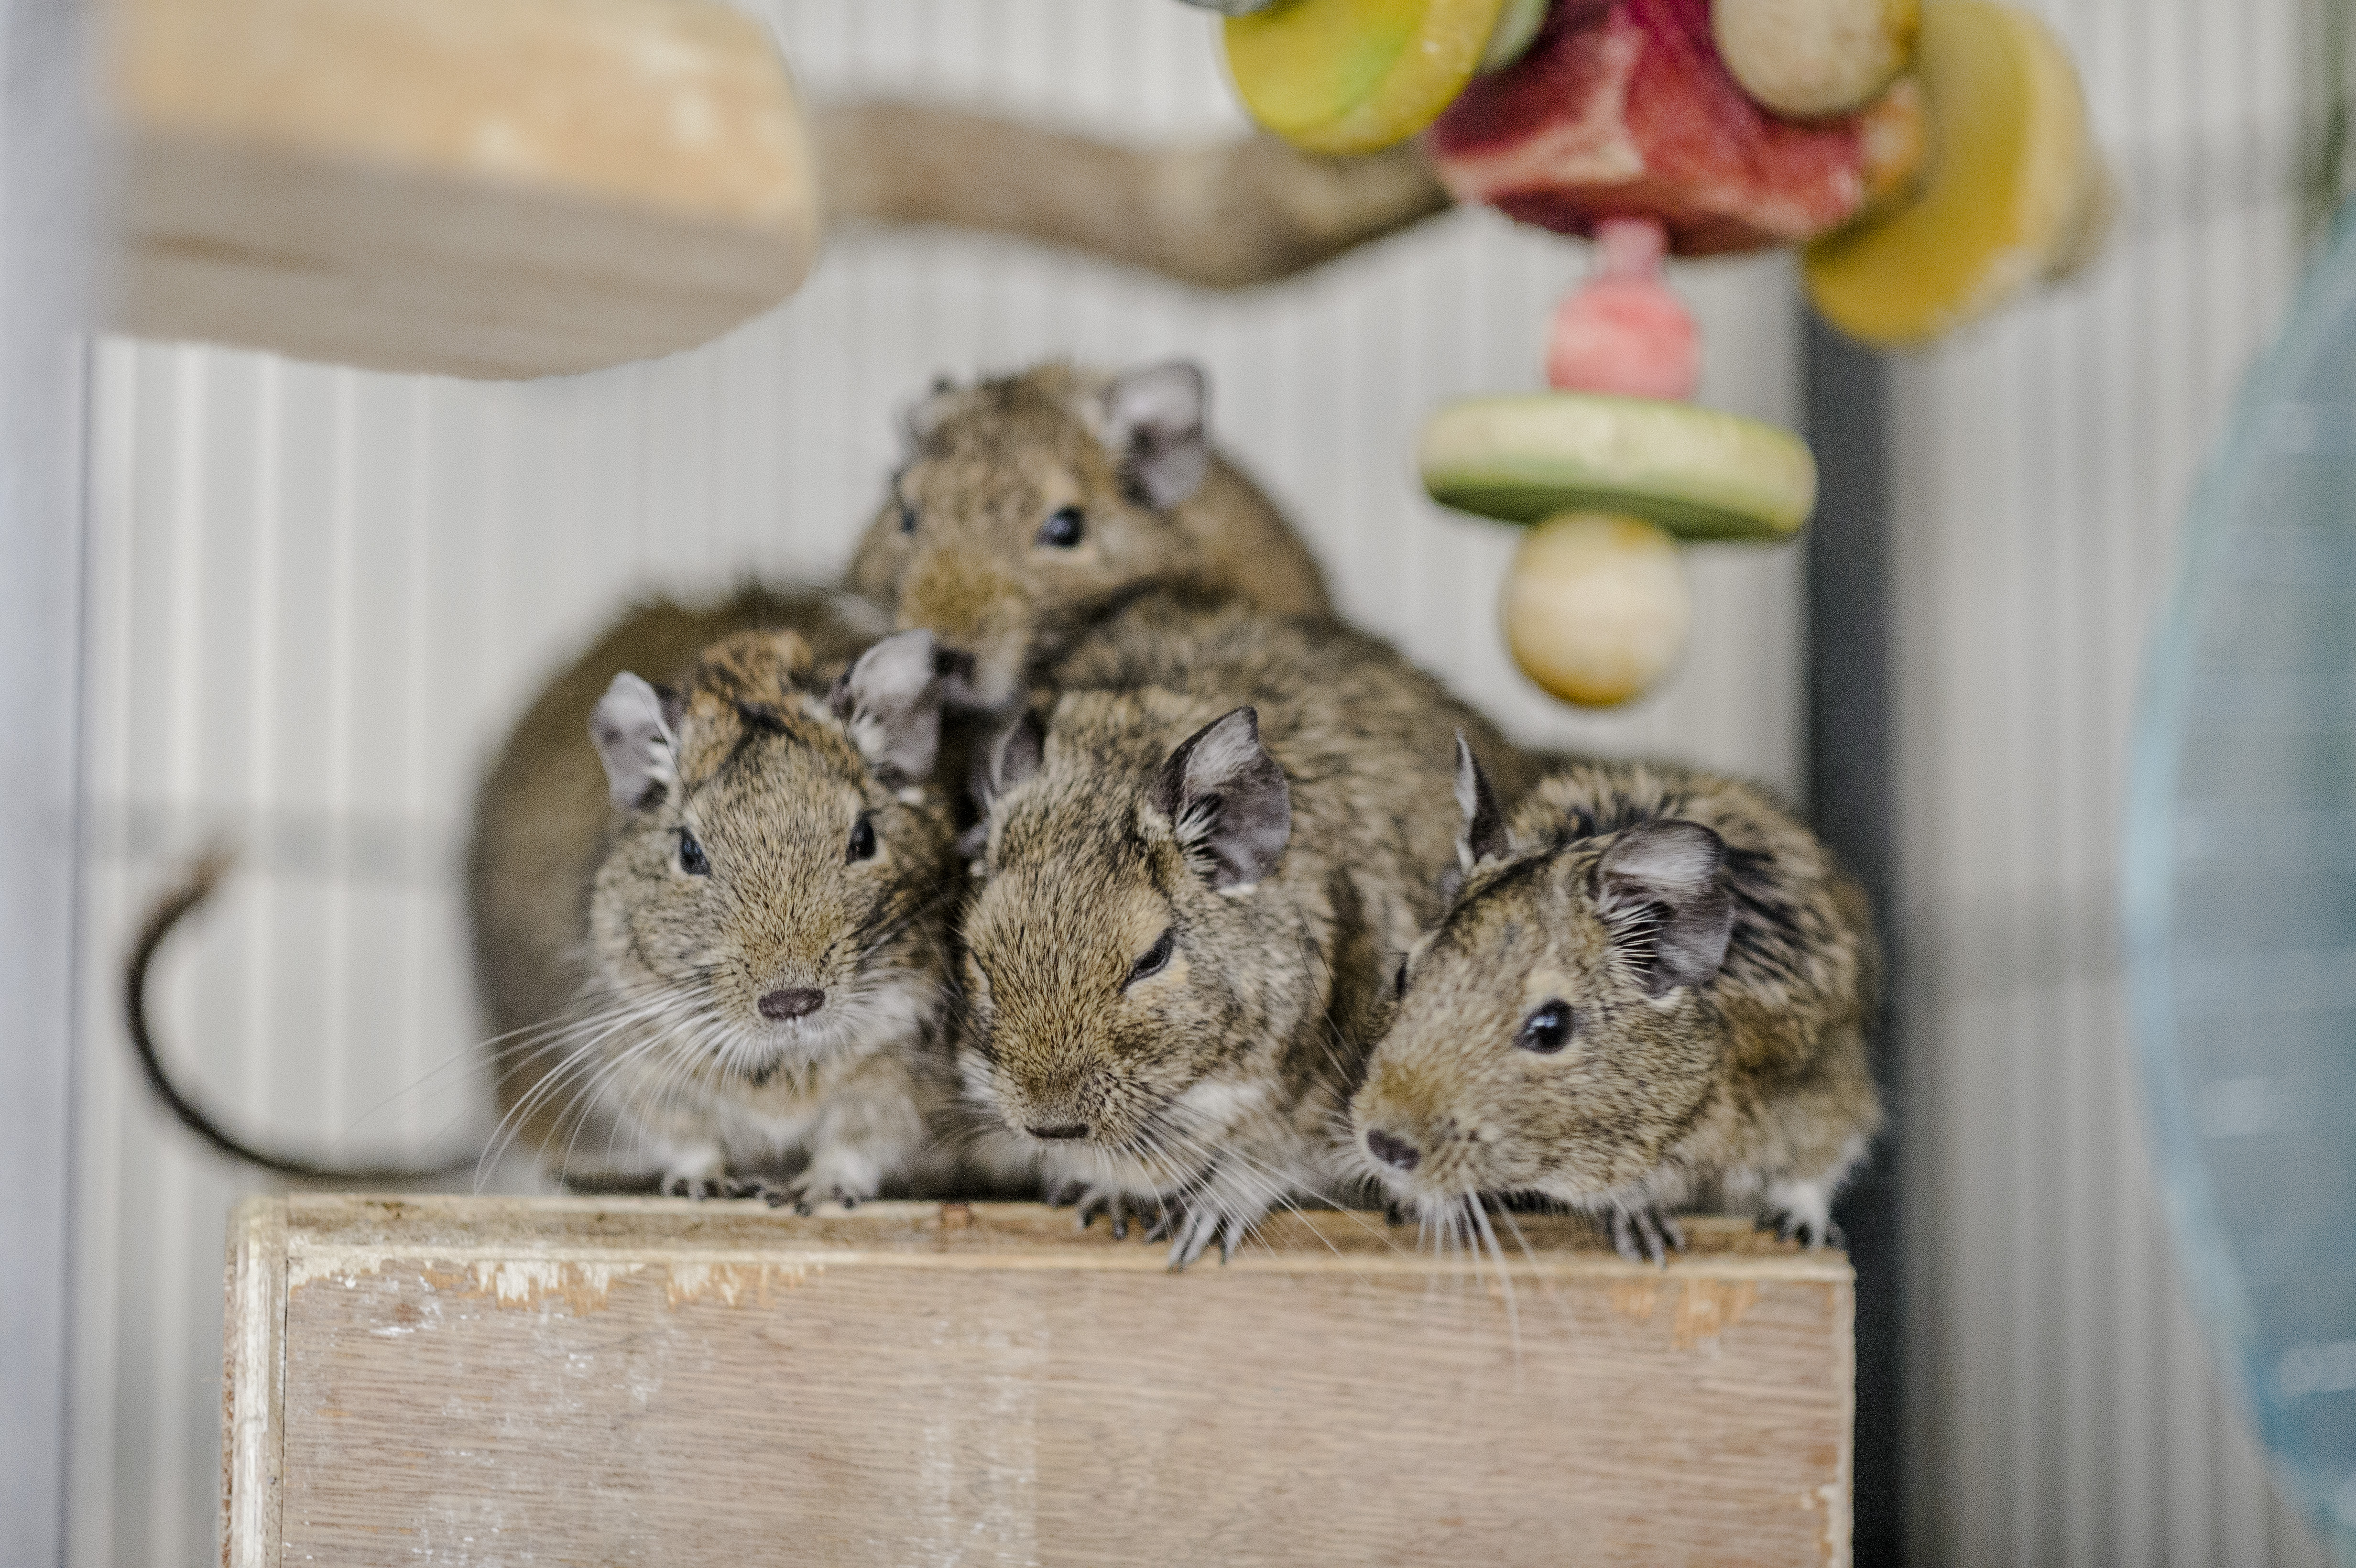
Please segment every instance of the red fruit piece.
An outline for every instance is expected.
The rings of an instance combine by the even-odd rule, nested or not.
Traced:
[[[1699,346],[1696,323],[1660,275],[1665,237],[1658,222],[1623,218],[1603,220],[1598,227],[1599,266],[1594,275],[1566,296],[1556,311],[1549,331],[1547,368],[1549,384],[1558,389],[1675,400],[1690,399],[1699,381]]]
[[[1920,139],[1867,133],[1880,104],[1849,116],[1803,123],[1776,118],[1746,95],[1719,58],[1710,34],[1708,0],[1558,0],[1528,53],[1508,69],[1474,80],[1426,134],[1442,179],[1459,200],[1488,202],[1516,219],[1560,232],[1588,236],[1605,218],[1652,217],[1665,225],[1672,251],[1686,255],[1730,252],[1801,242],[1841,226],[1892,178],[1878,165],[1895,146],[1906,156]]]

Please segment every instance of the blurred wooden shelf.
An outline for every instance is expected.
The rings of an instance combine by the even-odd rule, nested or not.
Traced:
[[[1320,1563],[1847,1563],[1853,1391],[1852,1273],[1839,1253],[1802,1252],[1730,1221],[1689,1221],[1692,1250],[1663,1270],[1622,1262],[1577,1221],[1522,1217],[1504,1265],[1411,1252],[1413,1233],[1352,1212],[1280,1219],[1232,1262],[1166,1275],[1161,1248],[1076,1231],[1069,1214],[1032,1205],[883,1204],[805,1221],[750,1204],[651,1200],[296,1198],[249,1200],[232,1222],[227,1339],[227,1563],[569,1561],[691,1565],[755,1562]]]
[[[112,0],[101,9],[112,234],[109,325],[135,335],[213,341],[374,368],[499,378],[575,372],[691,347],[787,299],[815,262],[820,222],[809,136],[784,63],[760,24],[716,0]]]

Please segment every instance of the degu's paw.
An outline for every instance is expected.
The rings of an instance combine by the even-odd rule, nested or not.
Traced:
[[[767,1200],[776,1208],[789,1202],[798,1213],[808,1216],[824,1203],[837,1203],[846,1211],[875,1197],[881,1187],[881,1172],[871,1160],[845,1150],[832,1149],[820,1153],[802,1173]]]
[[[1845,1245],[1842,1231],[1830,1218],[1831,1191],[1827,1181],[1773,1181],[1767,1187],[1762,1225],[1772,1225],[1783,1240],[1796,1242],[1808,1248]]]
[[[698,1200],[739,1196],[732,1189],[740,1184],[732,1180],[721,1166],[715,1162],[706,1165],[675,1167],[665,1173],[660,1187],[663,1196]]]
[[[1627,1261],[1665,1266],[1670,1251],[1684,1251],[1687,1243],[1682,1229],[1673,1216],[1657,1207],[1646,1206],[1633,1209],[1616,1208],[1610,1214],[1609,1226],[1613,1245],[1619,1255]]]
[[[1182,1271],[1196,1260],[1215,1240],[1219,1246],[1222,1264],[1231,1261],[1235,1250],[1248,1235],[1252,1222],[1247,1216],[1197,1201],[1166,1209],[1145,1235],[1149,1242],[1170,1238],[1172,1244],[1167,1266],[1173,1272]]]
[[[1132,1221],[1144,1221],[1148,1213],[1141,1202],[1125,1190],[1101,1187],[1074,1179],[1060,1183],[1047,1197],[1052,1207],[1075,1207],[1078,1229],[1087,1230],[1099,1214],[1106,1218],[1115,1240],[1127,1240]]]
[[[1794,1242],[1811,1249],[1829,1246],[1837,1248],[1845,1246],[1845,1236],[1840,1227],[1826,1217],[1788,1211],[1770,1218],[1782,1240]]]

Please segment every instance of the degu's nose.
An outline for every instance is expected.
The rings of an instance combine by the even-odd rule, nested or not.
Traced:
[[[1370,1128],[1365,1135],[1365,1142],[1371,1153],[1383,1162],[1403,1171],[1411,1170],[1419,1163],[1421,1153],[1415,1146],[1379,1128]]]
[[[774,990],[761,997],[757,1003],[757,1010],[766,1018],[781,1021],[801,1018],[817,1010],[824,1003],[825,996],[823,990],[803,987]]]

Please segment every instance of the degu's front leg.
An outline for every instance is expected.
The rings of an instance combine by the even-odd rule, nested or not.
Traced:
[[[878,1053],[861,1061],[826,1088],[825,1106],[811,1135],[809,1164],[787,1184],[782,1199],[805,1216],[830,1200],[848,1210],[877,1196],[887,1175],[909,1168],[926,1144],[926,1131],[915,1083],[905,1063],[894,1055]]]

